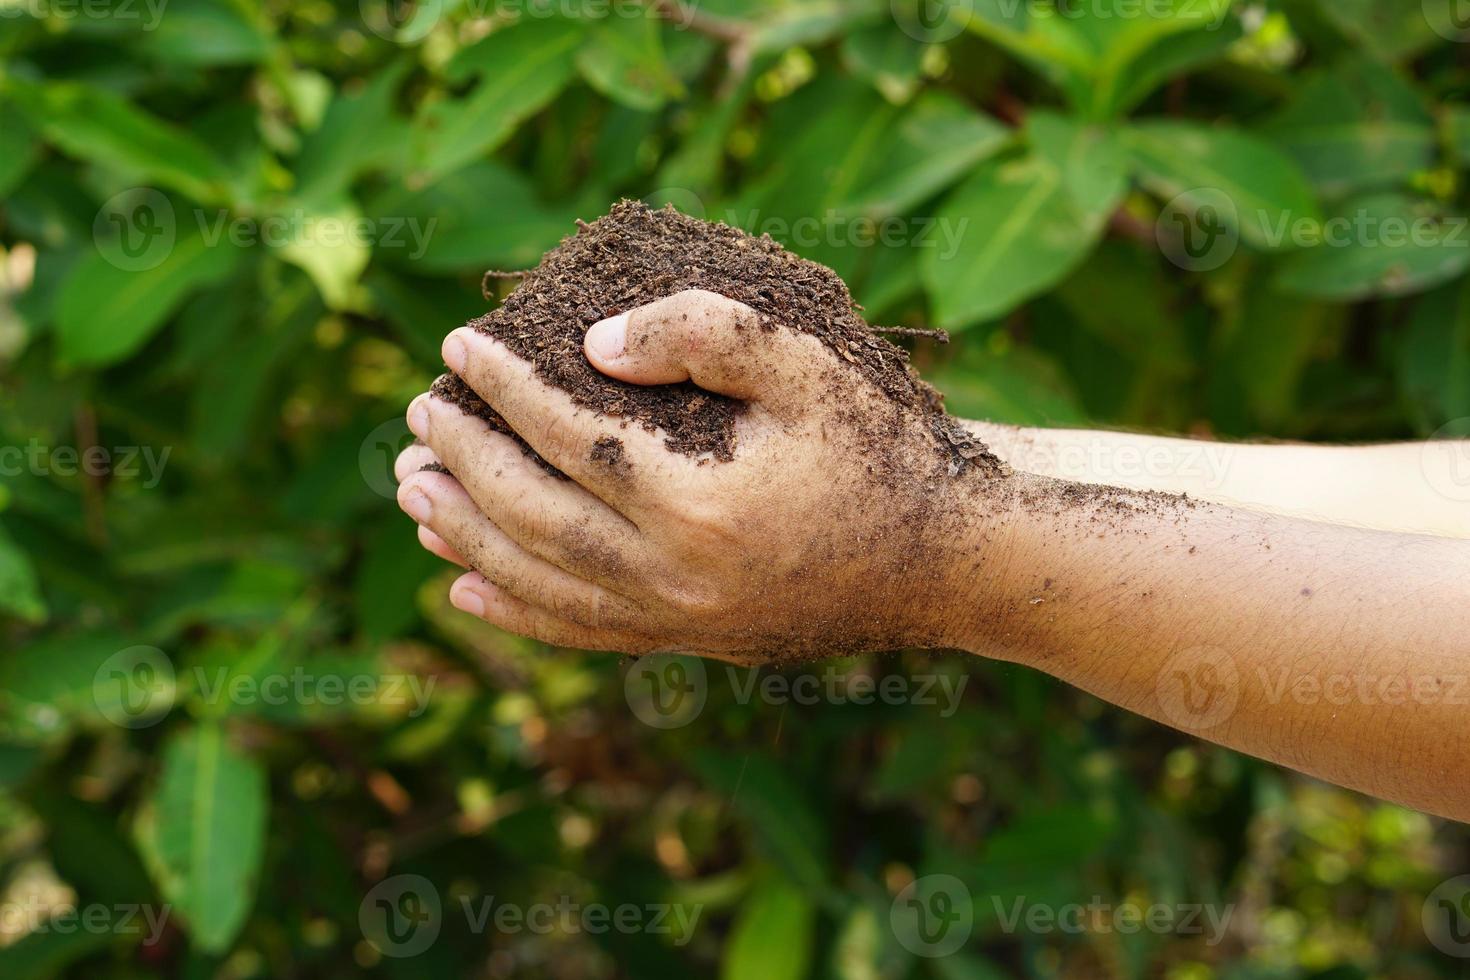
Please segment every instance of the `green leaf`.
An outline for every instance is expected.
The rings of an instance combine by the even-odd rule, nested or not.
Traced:
[[[1335,195],[1403,181],[1433,163],[1436,146],[1435,121],[1417,92],[1390,68],[1369,60],[1349,60],[1311,79],[1298,91],[1289,106],[1265,127],[1264,132],[1292,157],[1323,194]]]
[[[166,659],[160,652],[137,646],[115,631],[67,632],[37,640],[0,661],[0,738],[24,744],[48,744],[63,740],[78,728],[104,730],[118,722],[146,722],[171,705],[174,689]],[[131,672],[138,663],[144,663],[147,675]]]
[[[8,614],[29,623],[39,623],[46,620],[48,613],[34,569],[29,558],[5,530],[4,525],[0,523],[0,615]]]
[[[394,101],[398,86],[412,63],[403,58],[377,73],[362,90],[353,94],[337,93],[328,107],[320,125],[305,138],[296,165],[296,196],[306,200],[327,200],[342,194],[359,175],[386,165],[400,153],[408,135],[408,121],[394,112]]]
[[[225,236],[210,244],[208,235],[187,226],[157,265],[135,271],[117,266],[117,253],[100,249],[88,252],[72,269],[63,286],[56,314],[59,359],[67,364],[96,366],[114,363],[136,352],[163,324],[193,290],[222,280],[233,271],[242,253]]]
[[[779,877],[771,876],[757,884],[743,902],[725,949],[721,969],[721,980],[803,980],[808,976],[812,955],[815,910],[804,893]]]
[[[356,203],[344,196],[333,202],[324,202],[309,209],[304,206],[288,207],[284,217],[291,237],[277,246],[276,252],[281,258],[301,268],[311,277],[329,308],[337,310],[356,310],[362,306],[356,287],[360,276],[370,260],[375,235],[380,247],[410,247],[410,243],[389,228],[380,225],[370,232]]]
[[[1061,280],[1087,256],[1099,237],[1125,185],[1120,157],[1105,130],[1082,126],[1059,117],[1038,113],[1030,123],[1034,148],[1023,156],[987,162],[945,202],[937,220],[957,232],[957,247],[947,250],[932,249],[923,254],[921,269],[940,325],[951,330],[999,316]]]
[[[1462,17],[1458,16],[1460,0],[1417,0],[1413,3],[1402,0],[1317,0],[1318,10],[1346,36],[1383,60],[1396,60],[1411,55],[1454,35],[1457,25],[1463,32]]]
[[[842,59],[852,72],[871,83],[888,101],[899,104],[909,101],[918,90],[924,46],[890,22],[866,27],[851,32],[844,38],[841,48]]]
[[[1130,63],[1118,75],[1110,104],[1099,106],[1098,114],[1104,116],[1120,116],[1135,106],[1166,82],[1188,71],[1226,57],[1232,45],[1245,35],[1238,17],[1226,17],[1217,28],[1197,29],[1158,38],[1151,46],[1138,52]]]
[[[1058,366],[1044,354],[1031,348],[1011,347],[998,351],[987,351],[976,344],[971,344],[967,335],[962,356],[925,375],[945,396],[947,410],[958,417],[1017,425],[1081,425],[1088,419],[1072,386]]]
[[[780,52],[794,47],[820,45],[840,35],[854,26],[877,20],[887,14],[886,5],[874,0],[798,0],[793,3],[776,5],[775,12],[761,17],[748,42],[753,54]]]
[[[1424,422],[1427,428],[1443,421],[1470,417],[1470,280],[1448,286],[1424,297],[1417,305],[1398,353],[1397,368],[1402,389],[1418,403],[1428,408]]]
[[[160,778],[139,819],[138,838],[145,860],[164,898],[175,906],[194,943],[204,951],[218,954],[228,951],[253,905],[268,819],[267,782],[264,767],[229,744],[220,725],[208,723],[175,734],[165,746]]]
[[[489,161],[470,165],[418,193],[395,189],[371,202],[369,212],[379,224],[400,223],[406,248],[394,249],[377,248],[377,256],[421,273],[481,274],[487,267],[514,270],[534,267],[544,252],[573,230],[576,213],[571,207],[554,208],[538,204],[533,188],[521,174]],[[487,207],[495,213],[494,221],[484,219]]]
[[[767,756],[751,755],[739,758],[707,748],[699,748],[694,755],[694,767],[710,789],[725,796],[733,808],[742,815],[763,845],[768,856],[792,878],[810,891],[816,892],[827,888],[827,832],[801,787]]]
[[[428,104],[414,122],[415,147],[419,181],[436,180],[489,152],[507,139],[519,123],[551,101],[573,76],[575,52],[583,37],[580,25],[561,18],[532,18],[495,31],[468,50],[451,67],[464,74],[479,73],[480,81],[467,97]]]
[[[144,40],[139,46],[147,55],[180,65],[207,66],[257,64],[266,60],[271,50],[271,37],[244,15],[245,6],[218,0],[193,0],[189,3],[170,7],[156,18],[156,24],[144,23]]]
[[[186,131],[140,110],[118,95],[82,83],[64,82],[41,85],[21,82],[12,77],[5,81],[6,90],[43,134],[67,152],[105,167],[119,167],[177,190],[202,203],[222,203],[229,200],[229,176],[223,165],[207,147]]]
[[[20,114],[8,105],[4,100],[0,100],[0,114],[6,121],[4,126],[0,126],[0,196],[8,197],[13,189],[21,183],[39,156],[41,145],[36,133]]]
[[[650,9],[641,16],[613,16],[600,21],[588,31],[586,39],[576,56],[576,65],[590,85],[604,95],[630,108],[649,111],[662,107],[669,99],[683,95],[683,85],[670,69],[664,52],[661,21]]]
[[[1167,201],[1183,195],[1223,195],[1233,206],[1233,213],[1221,214],[1222,221],[1238,230],[1243,238],[1258,249],[1279,249],[1292,245],[1285,230],[1302,223],[1313,224],[1321,217],[1311,185],[1292,160],[1269,143],[1241,131],[1186,122],[1152,121],[1129,126],[1122,135],[1145,187]]]
[[[1451,280],[1470,268],[1470,229],[1464,216],[1445,216],[1437,204],[1396,194],[1384,194],[1349,201],[1324,223],[1322,241],[1289,257],[1280,268],[1274,284],[1281,290],[1295,295],[1343,301],[1378,296],[1399,296],[1420,292]]]

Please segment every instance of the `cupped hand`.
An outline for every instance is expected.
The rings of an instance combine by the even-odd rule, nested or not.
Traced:
[[[760,323],[752,309],[717,294],[691,289],[595,324],[586,334],[585,354],[599,371],[629,383],[650,385],[685,381],[740,401],[732,461],[692,458],[665,448],[663,434],[576,406],[565,392],[542,383],[531,366],[496,340],[467,327],[448,335],[443,360],[533,448],[571,480],[548,473],[513,440],[433,394],[420,395],[408,409],[409,426],[422,441],[399,457],[400,505],[418,522],[425,547],[472,570],[451,587],[453,605],[499,626],[560,646],[628,652],[687,651],[745,662],[796,659],[890,648],[951,646],[962,628],[948,599],[974,571],[997,508],[976,505],[987,496],[981,476],[955,472],[929,418],[891,400],[815,337]]]

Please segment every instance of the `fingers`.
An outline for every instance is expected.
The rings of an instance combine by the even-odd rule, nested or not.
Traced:
[[[418,530],[418,538],[421,545],[426,550],[440,558],[467,569],[469,568],[469,563],[437,535],[426,527],[420,526]]]
[[[426,394],[409,410],[424,419],[422,436],[430,445],[407,449],[399,459],[422,467],[420,449],[447,467],[484,515],[526,550],[579,577],[615,588],[633,583],[643,545],[634,524],[578,484],[555,477],[533,462],[516,442],[450,404]]]
[[[594,324],[588,331],[583,345],[589,361],[602,373],[635,384],[663,384],[691,380],[701,388],[743,400],[757,401],[772,409],[794,411],[807,401],[813,378],[833,360],[817,338],[799,334],[774,324],[765,324],[751,307],[705,290],[686,290]]]
[[[634,500],[667,453],[657,438],[635,426],[627,426],[574,404],[566,392],[543,383],[529,362],[517,356],[498,341],[470,328],[459,328],[445,339],[442,350],[446,364],[501,416],[522,439],[559,470],[622,512],[629,500]],[[620,465],[610,467],[595,447],[616,440]],[[415,432],[428,421],[414,415],[426,401],[421,399],[410,406],[409,425]]]
[[[433,472],[414,473],[399,486],[398,501],[404,512],[438,536],[455,553],[466,558],[468,565],[508,592],[561,618],[589,628],[631,630],[641,619],[640,609],[631,600],[569,573],[524,550],[482,514],[462,486],[450,476]]]
[[[470,572],[456,580],[451,587],[450,600],[455,607],[508,631],[533,638],[553,646],[587,650],[599,650],[635,653],[647,652],[655,648],[652,640],[633,633],[615,630],[590,628],[570,622],[514,596],[476,572]]]

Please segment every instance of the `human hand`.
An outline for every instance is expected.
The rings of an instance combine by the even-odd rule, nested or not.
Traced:
[[[733,461],[695,459],[669,451],[659,435],[576,406],[565,392],[542,384],[531,365],[485,334],[463,327],[444,340],[443,359],[538,453],[572,479],[563,481],[536,465],[515,441],[435,396],[423,394],[409,408],[409,425],[425,445],[408,448],[399,460],[400,503],[421,525],[420,537],[430,550],[473,569],[451,588],[454,605],[505,628],[558,645],[636,653],[681,650],[746,661],[795,659],[879,649],[956,645],[968,617],[956,614],[954,601],[1000,508],[983,505],[996,476],[954,464],[954,452],[929,416],[895,402],[813,336],[758,324],[754,310],[714,293],[691,289],[592,326],[584,344],[590,362],[605,374],[638,385],[686,381],[741,401]],[[420,470],[438,461],[450,474]]]

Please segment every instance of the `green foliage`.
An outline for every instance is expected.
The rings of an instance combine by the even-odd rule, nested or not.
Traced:
[[[715,976],[737,978],[1458,977],[1422,934],[1420,904],[1465,850],[1463,832],[1210,749],[1012,666],[908,655],[839,662],[830,677],[964,682],[957,705],[750,697],[749,672],[705,667],[707,704],[673,731],[647,725],[616,658],[545,650],[460,616],[446,605],[447,574],[393,507],[390,462],[407,437],[402,408],[437,375],[442,334],[485,309],[482,272],[529,267],[574,224],[631,195],[767,233],[842,273],[872,323],[949,328],[953,344],[918,342],[913,358],[960,414],[1022,424],[1137,426],[1231,436],[1352,441],[1423,436],[1470,415],[1470,237],[1465,228],[1470,79],[1452,0],[1089,1],[730,0],[645,4],[180,0],[165,5],[28,3],[0,15],[0,927],[0,977]],[[1091,899],[1232,906],[1237,928],[1222,945],[1167,931],[1019,933],[1003,924],[1016,902],[1055,908]],[[699,908],[692,931],[476,929],[465,908],[497,903]],[[959,951],[930,957],[893,924],[908,882],[935,874],[967,881],[974,932]],[[168,910],[160,933],[32,927],[67,906]],[[402,959],[368,920],[387,911],[439,924],[428,948]],[[435,895],[382,889],[427,880]]]

